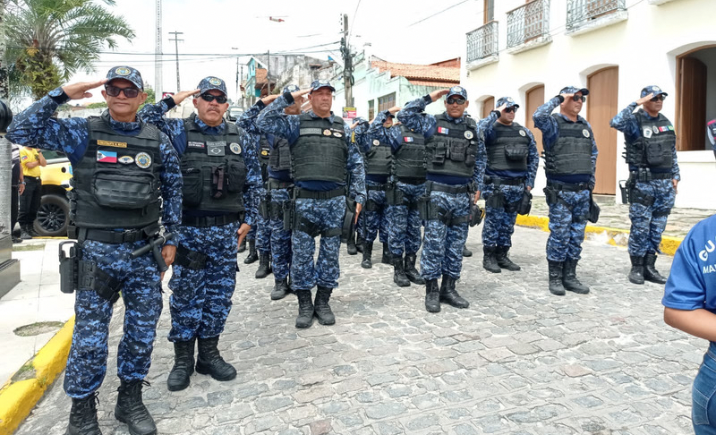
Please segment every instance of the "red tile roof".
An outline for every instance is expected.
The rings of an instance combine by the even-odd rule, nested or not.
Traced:
[[[371,67],[383,71],[390,71],[392,77],[401,76],[406,78],[412,84],[431,86],[436,86],[457,85],[460,81],[460,68],[457,66],[452,67],[429,65],[401,64],[378,60],[371,60]]]

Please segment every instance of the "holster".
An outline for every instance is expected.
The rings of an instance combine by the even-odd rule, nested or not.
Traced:
[[[283,211],[283,221],[284,225],[283,228],[285,231],[289,231],[293,229],[295,225],[295,208],[296,204],[295,200],[290,200],[284,208]]]
[[[183,267],[194,270],[201,270],[205,268],[207,257],[206,255],[197,251],[190,250],[181,244],[178,245],[174,263]]]
[[[270,213],[271,199],[270,194],[268,191],[265,196],[261,200],[258,207],[259,215],[264,219],[269,219],[270,217]]]
[[[486,207],[501,209],[504,209],[505,207],[504,195],[502,191],[496,188],[489,196],[485,203]]]
[[[631,202],[630,197],[630,191],[632,187],[631,184],[631,178],[628,180],[620,180],[619,183],[619,187],[621,195],[621,198],[622,204],[628,204]]]
[[[78,265],[78,290],[94,290],[99,296],[113,304],[118,300],[121,285],[121,281],[113,278],[108,274],[100,269],[96,263],[88,261],[79,260]]]
[[[59,249],[59,256],[60,288],[61,292],[70,294],[77,290],[78,280],[78,273],[79,259],[81,256],[81,245],[77,242],[73,240],[60,242]],[[69,250],[65,252],[65,246],[69,245]]]
[[[472,227],[479,225],[482,221],[484,216],[484,210],[477,204],[472,204],[470,208],[470,212],[469,219],[470,217],[469,226]]]
[[[390,188],[386,190],[386,201],[387,205],[397,206],[401,205],[405,205],[404,202],[404,195],[402,191],[398,188],[396,184],[392,184]]]
[[[547,204],[549,205],[553,205],[557,203],[558,201],[558,192],[550,187],[546,187],[542,190],[545,194],[545,199]]]
[[[356,204],[355,200],[346,195],[346,209],[341,230],[341,242],[346,243],[351,240],[355,231],[355,226]]]
[[[521,215],[527,215],[530,213],[532,204],[532,196],[531,192],[525,189],[522,197],[518,205],[517,209],[517,213]]]
[[[592,223],[597,223],[600,213],[600,208],[596,202],[593,198],[592,194],[590,192],[590,202],[589,215],[587,218],[588,221]]]

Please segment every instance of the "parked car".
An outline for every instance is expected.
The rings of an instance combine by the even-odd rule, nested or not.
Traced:
[[[230,106],[225,113],[226,113],[226,115],[227,121],[234,122],[244,113],[244,111],[241,107],[237,106]]]
[[[44,151],[43,154],[47,162],[47,166],[41,169],[42,191],[41,204],[34,224],[34,228],[38,235],[44,237],[57,237],[66,236],[69,219],[69,212],[70,208],[67,191],[71,189],[70,182],[72,175],[72,166],[64,153],[55,151]]]

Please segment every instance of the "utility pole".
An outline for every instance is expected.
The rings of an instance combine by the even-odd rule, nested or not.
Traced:
[[[344,87],[345,103],[346,107],[353,107],[352,84],[353,79],[352,75],[353,71],[352,56],[350,52],[350,48],[348,42],[348,18],[347,14],[343,14],[342,20],[343,24],[343,36],[341,40],[341,52],[344,62],[344,69],[343,73]]]
[[[271,95],[271,90],[270,75],[270,51],[271,50],[267,51],[267,64],[266,68],[267,72],[267,81],[268,95]]]
[[[179,32],[175,31],[174,32],[170,32],[168,33],[174,35],[174,39],[170,39],[169,41],[171,41],[175,42],[176,58],[176,65],[177,87],[177,92],[181,92],[180,81],[179,63],[178,50],[178,42],[182,42],[185,40],[181,39],[178,39],[177,36],[183,34],[183,32]]]
[[[162,0],[156,0],[156,18],[155,51],[155,82],[154,89],[157,99],[161,99],[163,89],[162,47]]]

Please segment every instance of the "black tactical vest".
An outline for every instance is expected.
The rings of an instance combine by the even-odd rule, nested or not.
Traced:
[[[587,124],[578,122],[568,122],[559,114],[552,114],[553,118],[557,121],[559,129],[559,136],[556,142],[548,151],[545,147],[544,155],[545,159],[545,172],[549,175],[563,175],[592,174],[592,165],[591,161],[593,132]]]
[[[476,161],[478,142],[476,122],[471,118],[466,118],[460,124],[449,122],[444,113],[435,117],[437,122],[436,133],[427,142],[426,148],[427,152],[427,173],[472,178]]]
[[[247,170],[239,140],[240,136],[238,128],[235,124],[225,123],[224,135],[205,135],[195,123],[196,115],[192,115],[183,121],[187,137],[187,148],[181,159],[181,164],[183,179],[183,209],[235,213],[244,211],[243,198],[243,190],[247,175]]]
[[[276,136],[274,136],[274,142],[273,147],[270,152],[269,161],[269,167],[273,172],[290,170],[291,161],[289,144],[287,139]]]
[[[626,154],[627,162],[634,165],[656,169],[656,172],[664,172],[671,171],[673,163],[673,151],[676,142],[676,138],[673,125],[666,117],[660,114],[656,120],[651,119],[644,113],[643,109],[639,109],[635,115],[642,135],[633,142],[626,141],[627,152]]]
[[[390,144],[384,143],[376,139],[372,141],[372,145],[365,156],[365,173],[368,175],[389,176],[391,172],[392,152]]]
[[[162,165],[160,147],[160,131],[150,124],[140,123],[141,129],[137,135],[131,136],[121,135],[112,129],[109,120],[109,114],[106,110],[101,116],[88,118],[89,142],[82,159],[73,165],[73,190],[69,192],[71,207],[71,219],[78,228],[141,228],[157,223],[160,217],[160,180],[159,175]]]
[[[485,141],[487,156],[487,168],[494,171],[527,171],[527,162],[529,151],[530,138],[527,133],[526,129],[517,123],[513,123],[508,126],[495,121],[494,127],[495,137],[492,141]]]
[[[314,118],[308,114],[301,114],[300,119],[300,131],[298,140],[291,149],[291,170],[292,178],[296,181],[323,181],[345,183],[347,179],[348,148],[345,139],[344,125],[342,118],[335,116],[332,124],[328,119]]]
[[[425,179],[426,171],[426,156],[425,139],[422,134],[418,134],[401,124],[402,144],[394,156],[394,175],[400,179]]]

